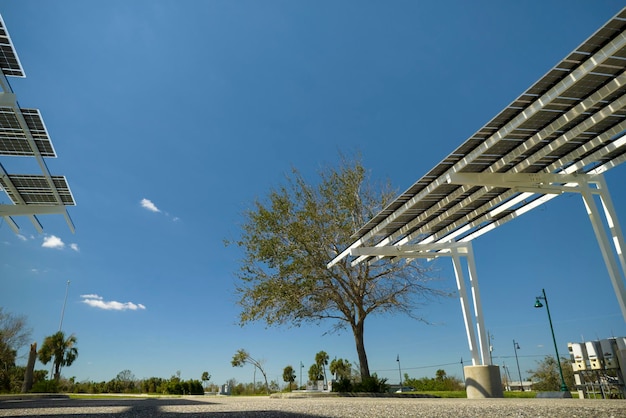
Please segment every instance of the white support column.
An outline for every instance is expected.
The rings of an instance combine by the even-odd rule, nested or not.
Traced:
[[[626,289],[624,285],[624,280],[604,226],[601,220],[600,213],[594,198],[592,190],[587,182],[579,184],[581,194],[605,263],[624,318],[626,321]],[[621,233],[617,219],[604,179],[599,182],[600,189],[598,189],[605,213],[606,217],[621,264],[623,269],[625,264],[622,251],[623,245],[623,237]]]
[[[626,258],[624,254],[624,250],[626,246],[623,235],[615,209],[606,183],[603,176],[599,176],[598,187],[600,191],[600,197],[609,229],[612,237],[614,246],[624,274],[626,274]]]
[[[472,358],[472,365],[476,366],[480,364],[480,360],[476,342],[476,335],[473,324],[471,320],[471,315],[468,296],[466,288],[461,257],[457,248],[452,248],[451,253],[455,274],[457,286],[459,293],[460,300],[469,346]]]
[[[380,247],[363,247],[351,249],[350,254],[357,257],[365,256],[374,257],[378,256],[400,258],[424,258],[429,259],[441,257],[451,257],[453,265],[469,347],[471,353],[473,366],[490,366],[491,364],[482,307],[472,246],[471,242],[452,242]],[[466,260],[472,296],[470,300],[467,290],[463,262],[463,256]],[[472,302],[474,307],[473,316],[471,309]]]
[[[477,329],[479,347],[482,359],[482,365],[491,365],[491,359],[489,353],[489,343],[487,338],[483,315],[477,275],[472,245],[471,242],[467,244],[467,261],[471,288],[472,292],[476,325]]]

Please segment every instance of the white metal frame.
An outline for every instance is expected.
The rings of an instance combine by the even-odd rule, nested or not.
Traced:
[[[385,256],[416,259],[421,258],[432,259],[445,256],[451,257],[455,273],[457,288],[459,295],[473,365],[485,364],[491,365],[488,343],[483,315],[474,256],[471,242],[462,243],[458,242],[450,242],[437,244],[421,244],[386,247],[363,247],[351,249],[351,256]],[[471,295],[471,305],[467,290],[466,271],[469,280]],[[463,265],[463,258],[466,262],[465,269]]]

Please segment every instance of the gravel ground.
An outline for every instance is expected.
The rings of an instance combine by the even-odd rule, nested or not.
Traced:
[[[395,398],[296,398],[278,399],[263,397],[205,397],[130,399],[36,399],[0,401],[0,417],[23,417],[27,416],[48,417],[142,417],[184,418],[201,417],[271,417],[286,418],[307,417],[311,418],[334,417],[373,418],[390,417],[427,417],[431,418],[446,417],[478,417],[483,418],[498,417],[541,417],[552,418],[565,417],[570,418],[587,417],[626,418],[626,400],[537,399],[440,399],[418,398],[403,399]]]

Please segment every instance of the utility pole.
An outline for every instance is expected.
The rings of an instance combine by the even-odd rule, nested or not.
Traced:
[[[66,304],[70,282],[68,279],[66,287],[65,297],[62,309],[60,323],[59,327],[59,331],[63,330],[62,329],[62,326]]]
[[[400,363],[399,354],[397,356],[398,367],[399,371],[400,383],[400,392],[402,392],[402,375]]]

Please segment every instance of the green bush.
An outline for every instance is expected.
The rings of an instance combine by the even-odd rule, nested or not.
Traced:
[[[379,379],[377,375],[373,374],[371,377],[363,379],[361,382],[355,384],[353,388],[353,392],[379,393],[386,393],[389,389],[389,385],[386,384],[388,378]]]
[[[386,384],[387,380],[386,378],[379,378],[375,373],[371,377],[363,379],[361,382],[351,382],[348,378],[343,378],[333,384],[332,389],[333,392],[349,392],[378,393],[386,393],[389,389],[389,385]]]
[[[343,377],[338,381],[334,382],[333,381],[332,390],[334,392],[344,392],[342,393],[352,392],[352,383],[350,379]]]
[[[36,393],[58,393],[59,391],[58,383],[54,380],[43,380],[34,383],[31,392]]]

